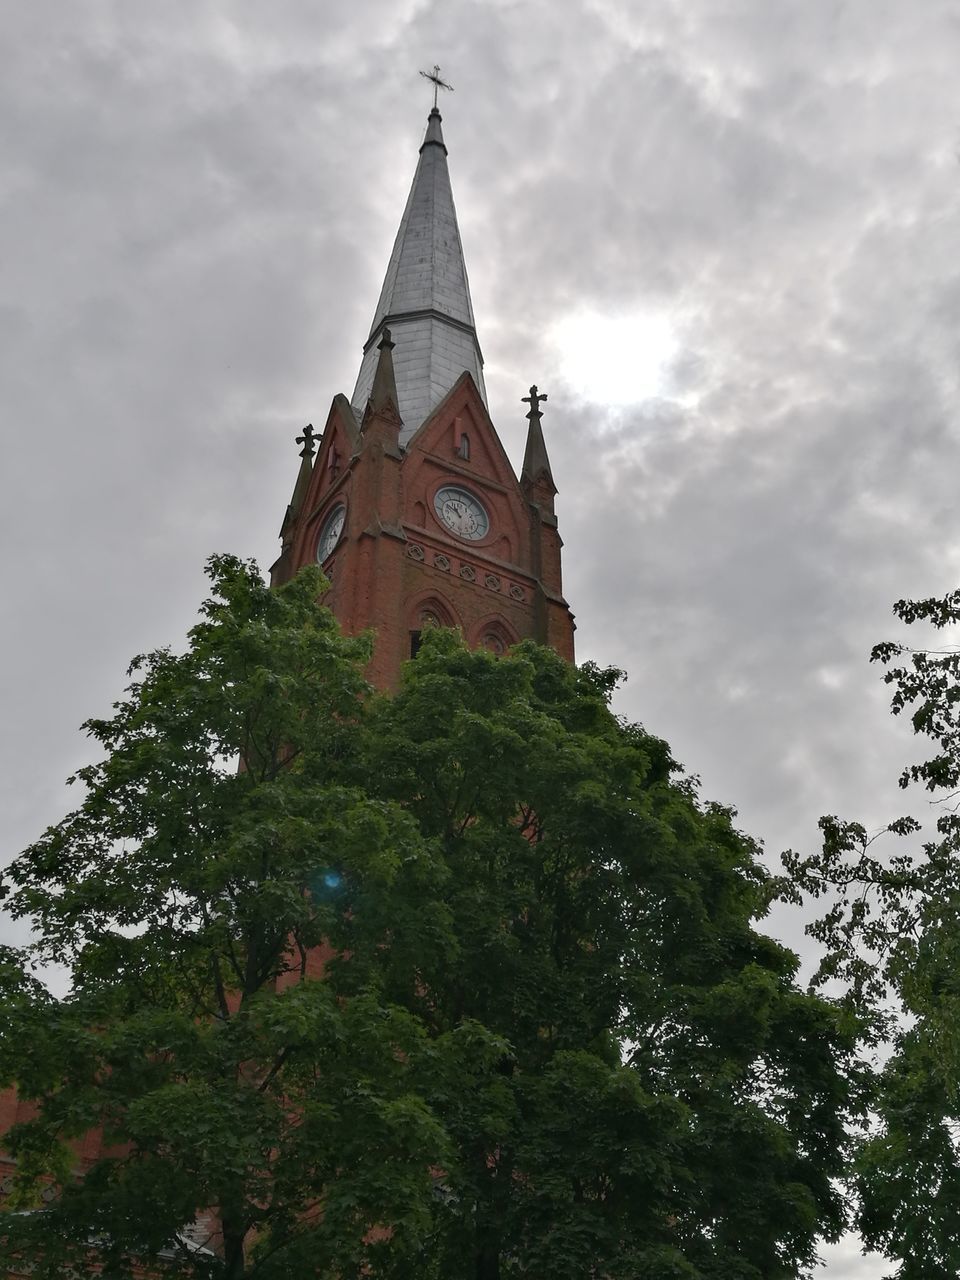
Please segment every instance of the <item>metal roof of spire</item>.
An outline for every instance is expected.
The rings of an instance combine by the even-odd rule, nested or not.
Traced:
[[[430,112],[416,172],[392,252],[351,403],[361,418],[371,392],[378,359],[378,341],[388,325],[395,345],[393,358],[402,424],[401,443],[409,439],[464,372],[469,371],[485,401],[483,362],[477,337],[465,265],[447,165],[447,150],[442,136],[440,111],[435,107]]]

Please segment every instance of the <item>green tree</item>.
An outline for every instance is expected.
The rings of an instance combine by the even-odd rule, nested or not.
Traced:
[[[320,1274],[356,1273],[379,1244],[369,1236],[378,1223],[389,1223],[391,1261],[417,1248],[429,1221],[433,1165],[447,1158],[444,1134],[412,1083],[423,1034],[411,1015],[382,1001],[369,983],[344,1002],[336,981],[309,981],[311,956],[326,942],[341,947],[350,882],[386,895],[402,879],[398,901],[436,900],[441,869],[407,815],[353,783],[367,689],[360,673],[369,645],[341,637],[330,614],[315,604],[323,579],[311,571],[280,592],[270,592],[251,568],[225,558],[212,564],[214,592],[183,656],[162,651],[133,662],[135,681],[112,717],[86,726],[107,754],[78,775],[86,793],[82,804],[24,854],[8,871],[13,915],[34,917],[39,934],[32,958],[69,965],[74,980],[70,998],[56,1001],[22,979],[10,956],[0,1031],[2,1078],[41,1103],[39,1117],[10,1136],[25,1199],[48,1172],[58,1177],[63,1193],[53,1210],[9,1222],[9,1246],[39,1260],[37,1275],[62,1275],[69,1260],[80,1265],[92,1238],[108,1275],[128,1275],[130,1256],[152,1257],[207,1208],[215,1208],[222,1231],[219,1262],[196,1252],[183,1258],[183,1269],[232,1277],[297,1269],[305,1242]],[[120,1151],[97,1162],[82,1181],[71,1180],[65,1142],[99,1126]]]
[[[213,562],[214,594],[184,656],[157,653],[134,664],[135,682],[111,719],[88,726],[107,754],[83,773],[84,803],[16,861],[8,874],[12,911],[38,922],[32,954],[8,955],[1,971],[0,1076],[39,1104],[38,1117],[12,1133],[22,1204],[52,1176],[62,1193],[46,1210],[8,1217],[7,1240],[49,1277],[95,1244],[108,1275],[131,1275],[131,1258],[152,1258],[204,1210],[223,1224],[212,1253],[174,1249],[180,1274],[507,1280],[511,1277],[788,1280],[812,1263],[815,1234],[836,1235],[844,1221],[835,1179],[843,1167],[848,1124],[863,1103],[855,1017],[841,1005],[796,987],[796,957],[755,929],[773,887],[727,809],[701,804],[660,740],[614,718],[607,704],[618,674],[568,666],[550,651],[525,643],[500,661],[443,631],[428,633],[396,696],[374,695],[362,682],[366,642],[344,639],[322,606],[315,572],[271,593],[250,567],[228,559]],[[114,1145],[80,1180],[70,1176],[70,1140],[99,1125]],[[70,997],[56,1001],[28,976],[30,959],[68,963],[74,976]]]
[[[867,1245],[897,1262],[899,1280],[954,1280],[960,1272],[960,811],[960,650],[950,645],[930,650],[887,641],[874,647],[871,659],[885,665],[884,680],[893,688],[892,713],[909,714],[914,732],[933,743],[933,753],[904,769],[899,780],[904,789],[916,783],[933,795],[939,816],[927,839],[920,838],[921,824],[911,817],[900,818],[872,835],[860,823],[823,818],[823,851],[811,858],[787,857],[796,896],[827,897],[829,909],[808,930],[824,947],[818,983],[841,983],[886,1059],[878,1072],[873,1126],[856,1153],[852,1181],[860,1202],[855,1221]],[[924,624],[940,631],[960,623],[960,591],[946,597],[897,602],[893,612],[905,624]],[[908,844],[890,843],[888,837],[906,838]]]

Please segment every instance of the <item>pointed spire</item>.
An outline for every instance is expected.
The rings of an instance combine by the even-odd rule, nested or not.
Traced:
[[[553,494],[557,492],[554,482],[541,425],[542,416],[539,406],[548,399],[546,393],[539,393],[535,384],[530,387],[530,394],[521,400],[531,405],[526,417],[530,420],[521,475],[521,483],[525,489],[532,489],[542,477]]]
[[[364,411],[364,423],[372,416],[377,415],[394,420],[399,429],[403,424],[399,413],[396,381],[392,353],[395,346],[389,328],[384,328],[381,340],[377,347],[379,355],[370,396]]]
[[[448,153],[443,139],[441,126],[442,118],[438,108],[434,106],[429,113],[426,134],[420,149],[420,154],[429,145],[433,144],[441,146],[445,157]]]
[[[292,496],[286,511],[281,531],[281,538],[299,514],[305,500],[312,474],[316,437],[312,424],[307,424],[302,433],[296,437],[296,443],[304,445],[300,452],[301,462]]]
[[[388,325],[396,345],[396,406],[404,422],[400,440],[404,445],[465,371],[469,372],[485,401],[482,363],[450,181],[439,110],[434,105],[429,114],[416,172],[394,245],[362,361],[352,402],[358,417],[362,416],[372,391],[379,360],[379,339]]]
[[[306,495],[313,469],[313,460],[315,449],[316,435],[312,424],[308,423],[304,429],[302,434],[296,437],[296,443],[303,445],[300,454],[302,460],[290,505],[291,516],[295,516],[299,513]]]

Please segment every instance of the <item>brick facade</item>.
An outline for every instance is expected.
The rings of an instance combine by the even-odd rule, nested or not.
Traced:
[[[393,409],[368,411],[361,428],[344,396],[334,399],[316,458],[302,477],[282,531],[283,551],[272,572],[275,585],[289,579],[301,566],[317,561],[319,540],[333,511],[345,507],[344,528],[335,546],[326,548],[322,563],[332,583],[325,600],[350,635],[372,627],[376,638],[369,678],[381,688],[395,688],[402,662],[411,656],[416,634],[432,622],[460,628],[468,644],[501,651],[525,637],[550,645],[572,662],[574,622],[562,593],[561,542],[553,509],[553,485],[548,476],[517,479],[470,373],[463,373],[443,400],[402,449],[399,444],[400,420]],[[481,502],[490,523],[483,537],[463,538],[445,526],[435,508],[436,492],[455,485]]]

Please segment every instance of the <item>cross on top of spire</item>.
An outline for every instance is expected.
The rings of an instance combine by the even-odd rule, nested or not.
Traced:
[[[553,515],[553,497],[557,491],[553,479],[541,425],[541,404],[548,400],[547,393],[540,393],[536,384],[530,387],[529,395],[521,398],[523,402],[530,404],[530,409],[526,416],[529,421],[526,445],[521,476],[521,483],[526,493],[534,495],[532,501]]]
[[[434,100],[433,107],[436,111],[438,107],[438,93],[441,88],[448,91],[453,91],[453,86],[440,78],[440,66],[435,64],[432,73],[421,70],[419,74],[433,83],[434,87]]]
[[[522,401],[530,404],[531,408],[529,412],[526,416],[529,418],[537,417],[538,421],[541,416],[539,405],[547,401],[548,397],[546,393],[539,393],[536,384],[530,386],[530,395],[522,397]]]
[[[299,455],[304,458],[312,458],[314,454],[316,435],[312,424],[307,424],[303,431],[303,434],[296,437],[296,444],[303,444],[303,448]]]

